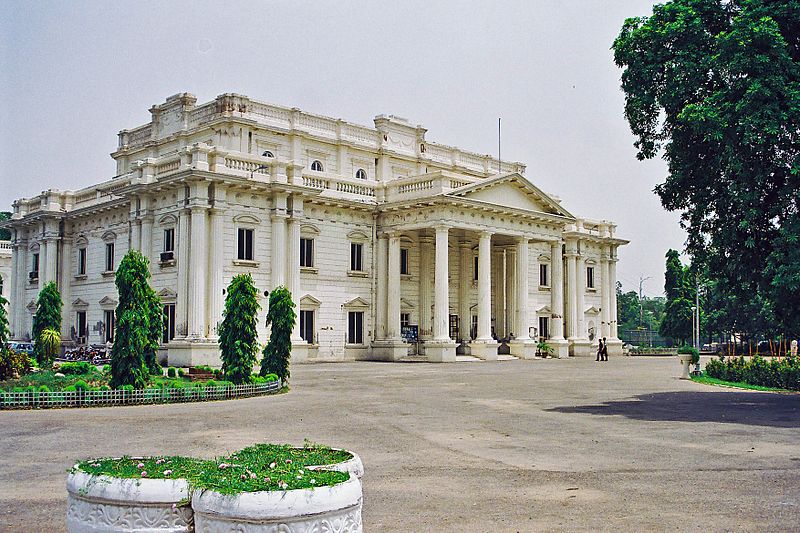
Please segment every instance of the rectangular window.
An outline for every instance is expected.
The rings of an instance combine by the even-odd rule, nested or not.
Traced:
[[[549,338],[549,317],[539,317],[539,337],[545,339]]]
[[[175,232],[174,228],[168,228],[164,230],[164,239],[163,252],[167,253],[174,252],[175,248],[174,249],[175,241]]]
[[[474,263],[473,272],[473,281],[477,281],[478,279],[478,275],[479,259],[477,255],[475,255],[473,263]]]
[[[162,342],[165,344],[174,339],[175,335],[175,304],[165,304],[163,307],[163,323],[164,325],[162,337]]]
[[[478,315],[472,315],[470,334],[470,338],[473,339],[477,338]]]
[[[586,272],[586,284],[587,288],[595,288],[594,275],[594,267],[587,267]]]
[[[401,275],[410,275],[409,258],[409,250],[401,247],[400,254],[400,271]]]
[[[300,332],[301,338],[310,344],[314,344],[314,310],[300,310]]]
[[[350,269],[353,271],[359,271],[359,272],[363,270],[363,244],[359,243],[351,243],[351,258]]]
[[[313,250],[314,240],[309,238],[300,238],[300,267],[314,267],[313,254]]]
[[[401,327],[406,327],[410,325],[410,313],[401,313],[400,315],[400,319]]]
[[[549,286],[548,273],[548,265],[543,263],[540,266],[540,270],[539,274],[540,278],[540,286],[547,287]]]
[[[110,272],[115,270],[114,261],[114,243],[106,243],[106,254],[105,271]]]
[[[253,246],[254,230],[250,229],[240,228],[238,230],[238,247],[237,258],[240,260],[253,261],[254,256],[253,253]]]
[[[105,310],[104,313],[105,342],[114,342],[115,320],[115,312],[112,310]]]
[[[363,324],[364,312],[360,311],[356,312],[352,311],[348,313],[348,344],[363,344]]]
[[[87,319],[85,311],[78,311],[76,314],[76,332],[80,343],[86,343],[87,331]]]
[[[35,253],[33,254],[32,265],[32,272],[36,272],[38,278],[39,262],[39,253]]]
[[[87,257],[87,248],[80,248],[78,251],[78,266],[77,275],[86,275]]]

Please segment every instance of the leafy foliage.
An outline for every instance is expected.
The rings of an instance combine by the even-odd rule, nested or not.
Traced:
[[[7,241],[11,240],[11,230],[4,228],[0,228],[0,240],[3,240]],[[7,211],[0,211],[0,222],[7,220],[11,218],[12,213]]]
[[[61,341],[60,331],[48,328],[42,331],[39,336],[44,359],[52,363],[60,349]]]
[[[9,302],[0,294],[0,350],[6,349],[6,345],[9,340],[10,332],[9,332],[7,311],[6,310],[6,306]]]
[[[130,385],[137,389],[144,388],[147,383],[149,370],[147,358],[157,350],[161,331],[162,317],[161,310],[153,305],[153,299],[158,300],[148,282],[150,276],[147,259],[138,251],[132,250],[125,255],[118,268],[115,280],[119,295],[119,302],[116,311],[116,324],[115,339],[111,355],[112,375],[110,385],[114,388]]]
[[[682,265],[677,251],[670,249],[666,255],[665,286],[666,302],[664,315],[659,328],[659,333],[663,336],[677,340],[682,344],[692,336],[692,311],[694,291],[691,285],[689,269]]]
[[[266,323],[268,327],[271,326],[270,338],[263,351],[263,357],[261,365],[260,375],[264,376],[270,373],[276,374],[284,384],[290,376],[289,366],[291,351],[291,335],[296,319],[295,306],[290,293],[285,287],[278,287],[269,294],[269,305]]]
[[[219,329],[220,335],[220,343],[223,373],[227,379],[237,384],[249,382],[253,367],[257,360],[258,347],[257,326],[257,314],[260,309],[257,299],[257,290],[250,274],[240,274],[233,278],[228,288],[223,313],[223,319]]]
[[[49,282],[43,287],[38,296],[36,313],[33,319],[33,325],[32,330],[34,341],[34,355],[40,367],[45,368],[49,368],[52,364],[55,353],[52,357],[47,354],[41,337],[43,330],[55,330],[57,333],[61,328],[61,323],[62,299],[55,282]]]
[[[749,360],[742,357],[726,359],[722,357],[709,361],[705,368],[705,375],[714,378],[730,382],[739,382],[766,387],[794,390],[800,390],[800,359],[789,357],[782,359],[773,359],[768,362],[758,355]]]
[[[650,159],[662,153],[669,166],[669,176],[655,188],[665,209],[682,211],[682,224],[688,231],[687,249],[697,269],[711,273],[720,291],[738,307],[747,306],[755,293],[761,300],[754,305],[760,320],[750,328],[776,322],[787,331],[800,332],[800,217],[800,21],[800,0],[673,0],[654,6],[652,16],[627,19],[613,45],[615,64],[624,68],[621,85],[626,96],[625,116],[636,139],[637,158]]]

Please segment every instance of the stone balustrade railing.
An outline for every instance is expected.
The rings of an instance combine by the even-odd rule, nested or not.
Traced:
[[[12,245],[11,241],[0,241],[0,252],[4,252],[6,251],[10,252],[12,249]]]
[[[478,179],[456,176],[446,172],[437,172],[393,180],[386,185],[386,196],[385,198],[387,202],[410,200],[418,198],[441,194],[479,181]]]

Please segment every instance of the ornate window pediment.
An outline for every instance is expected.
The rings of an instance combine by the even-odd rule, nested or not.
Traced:
[[[361,242],[368,241],[369,237],[364,232],[357,230],[347,233],[347,238],[351,241],[357,242]]]
[[[410,311],[414,309],[414,305],[410,302],[407,300],[403,298],[401,298],[400,304],[401,310],[406,311]]]
[[[600,313],[600,309],[594,306],[589,306],[584,312],[584,314],[588,314],[592,315]]]
[[[118,304],[117,300],[109,296],[104,296],[99,302],[101,308],[106,309],[115,309]]]
[[[82,248],[88,246],[88,240],[86,236],[82,234],[78,236],[77,236],[75,240],[75,246],[79,248]]]
[[[160,218],[159,220],[159,224],[163,226],[169,226],[176,225],[178,221],[177,217],[173,214],[167,214]]]
[[[316,226],[312,224],[302,224],[300,228],[301,234],[306,235],[320,235],[320,229]]]
[[[537,314],[542,315],[550,315],[551,311],[549,305],[546,305],[542,306],[536,310]]]
[[[158,292],[157,295],[162,302],[168,302],[175,301],[177,297],[177,293],[168,287],[165,287]]]
[[[89,304],[85,301],[80,298],[76,298],[72,303],[72,307],[75,309],[82,310],[89,308]]]
[[[106,231],[101,237],[104,242],[109,243],[114,242],[117,238],[117,236],[115,232],[111,231]]]
[[[343,304],[343,307],[347,309],[361,310],[369,308],[369,303],[365,300],[360,297],[357,297]]]
[[[309,294],[307,294],[300,298],[299,303],[299,308],[314,309],[319,308],[321,304],[321,301]]]
[[[234,223],[241,225],[259,225],[261,222],[261,220],[255,216],[250,214],[241,214],[234,217],[233,218]]]

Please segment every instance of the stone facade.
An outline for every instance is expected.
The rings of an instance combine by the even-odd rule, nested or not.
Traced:
[[[164,355],[172,365],[219,364],[217,337],[227,283],[238,273],[252,273],[265,308],[268,291],[283,284],[293,293],[301,318],[292,337],[294,362],[363,359],[395,360],[415,354],[433,361],[454,361],[457,352],[492,360],[506,350],[519,357],[532,357],[541,336],[561,355],[590,355],[599,337],[608,337],[611,354],[622,351],[617,337],[615,280],[618,247],[628,242],[616,237],[614,223],[577,218],[524,177],[525,166],[427,141],[424,128],[394,116],[377,116],[371,128],[228,94],[199,106],[192,95],[183,92],[150,109],[151,122],[132,130],[121,130],[116,152],[117,177],[79,191],[46,190],[37,197],[15,201],[12,220],[5,225],[12,230],[11,325],[14,338],[29,336],[36,295],[43,282],[57,281],[64,301],[63,338],[69,343],[102,343],[109,340],[110,316],[117,302],[113,271],[128,249],[139,249],[151,260],[152,284],[164,303],[166,320]],[[261,339],[266,341],[263,312],[258,322]]]

